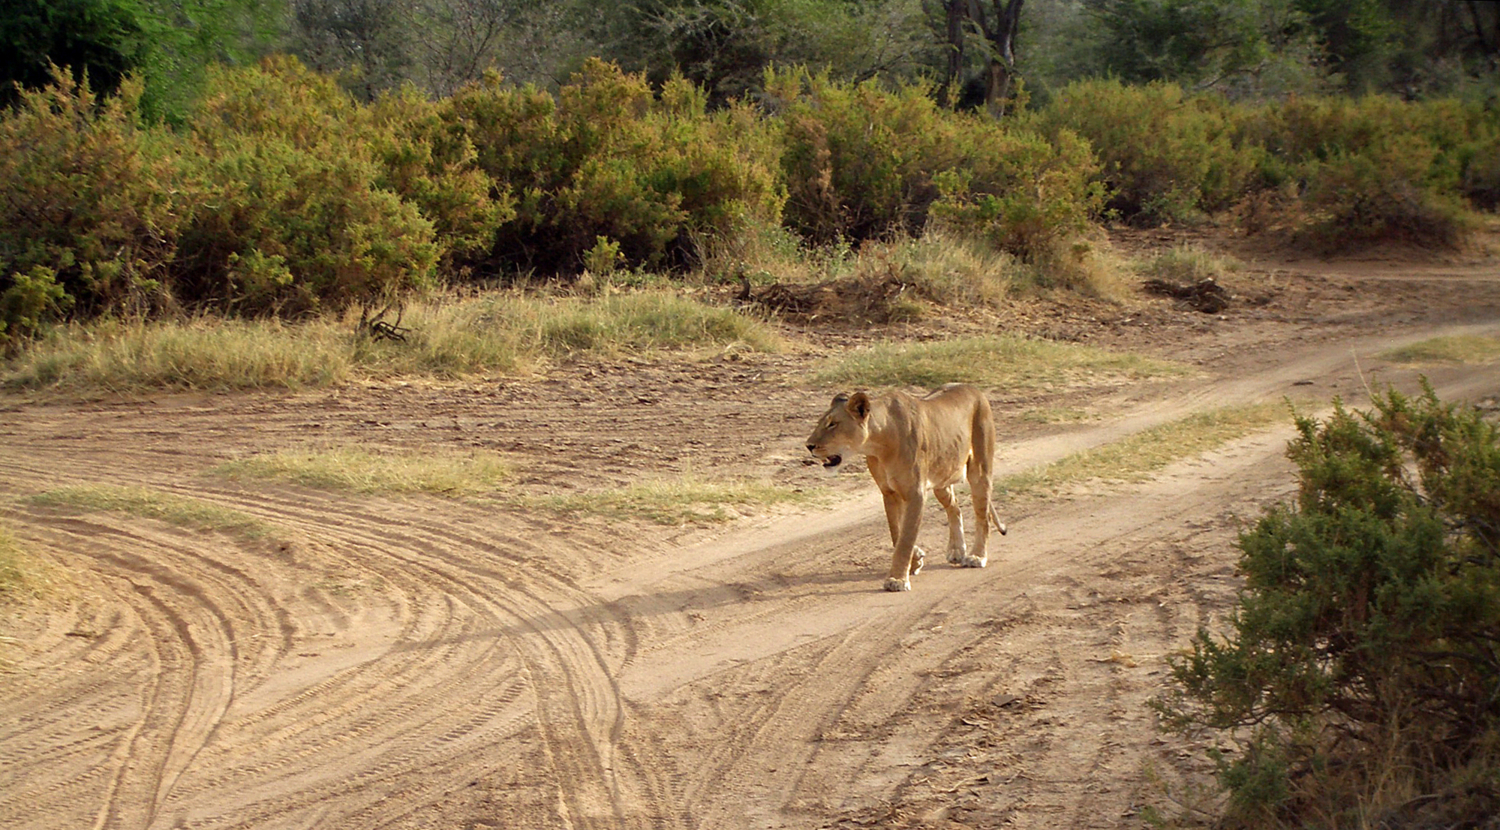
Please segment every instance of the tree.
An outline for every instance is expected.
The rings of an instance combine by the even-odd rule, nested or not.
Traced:
[[[1023,0],[993,0],[993,14],[987,14],[983,4],[974,0],[971,4],[971,13],[988,43],[988,58],[984,89],[986,109],[996,118],[1003,117],[1010,102],[1015,75],[1016,61],[1014,50]]]
[[[149,44],[144,40],[143,11],[137,4],[123,0],[9,0],[0,6],[0,106],[12,106],[19,98],[19,89],[38,89],[52,82],[51,65],[67,67],[77,80],[87,76],[93,89],[112,94],[126,75],[144,62]]]
[[[292,0],[293,51],[313,69],[330,73],[345,73],[346,85],[363,100],[370,101],[380,92],[394,87],[408,79],[413,63],[406,10],[400,0]]]
[[[202,82],[206,65],[222,62],[233,63],[260,56],[276,38],[281,4],[248,0],[10,0],[0,6],[0,106],[15,103],[18,89],[35,89],[51,83],[50,64],[67,67],[75,79],[87,77],[94,92],[113,94],[127,74],[139,74],[146,84],[141,99],[142,114],[149,119],[179,121]]]
[[[1024,0],[992,0],[988,10],[982,0],[940,0],[944,23],[944,47],[946,51],[944,79],[939,89],[939,101],[946,106],[961,106],[962,96],[955,97],[952,89],[964,71],[965,45],[970,27],[976,28],[985,45],[986,59],[982,77],[983,103],[987,111],[996,118],[1003,117],[1010,104],[1016,73],[1015,40],[1019,30],[1020,13]]]

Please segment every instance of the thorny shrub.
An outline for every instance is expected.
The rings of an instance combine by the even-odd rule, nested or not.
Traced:
[[[37,315],[70,306],[85,314],[115,308],[146,310],[160,303],[182,220],[173,194],[180,177],[172,163],[177,154],[172,138],[143,127],[136,116],[141,84],[127,81],[117,96],[100,100],[85,85],[58,71],[53,86],[37,91],[21,91],[18,105],[0,118],[0,293],[7,297],[0,323],[12,337],[35,328]]]
[[[1051,253],[1058,240],[1078,235],[1099,207],[1099,189],[1090,183],[1097,168],[1090,147],[1069,132],[1051,143],[1037,133],[980,115],[941,110],[924,87],[906,86],[891,91],[874,82],[846,85],[800,69],[767,73],[767,94],[777,103],[787,136],[782,165],[788,188],[787,222],[806,238],[823,244],[845,238],[858,241],[921,233],[934,218],[948,230],[977,234],[1001,250],[1029,260]]]
[[[1189,221],[1229,206],[1241,197],[1256,167],[1257,151],[1236,140],[1233,109],[1212,95],[1188,96],[1176,84],[1159,82],[1138,86],[1125,85],[1117,80],[1079,81],[1065,87],[1047,109],[1034,116],[1038,127],[1052,137],[1067,129],[1085,138],[1099,156],[1099,178],[1109,189],[1108,206],[1128,221],[1152,224]]]
[[[292,59],[277,59],[251,71],[217,72],[210,77],[199,114],[192,120],[188,140],[193,150],[181,160],[196,187],[194,216],[183,232],[179,286],[184,300],[249,313],[275,311],[286,314],[375,302],[429,282],[441,249],[432,224],[417,206],[381,183],[390,174],[376,151],[377,142],[358,136],[360,126],[368,123],[368,111],[348,98],[332,80],[311,72]]]
[[[604,238],[618,245],[625,265],[632,266],[683,266],[695,260],[698,237],[734,235],[756,225],[777,224],[784,195],[776,174],[777,143],[771,125],[747,105],[733,105],[708,114],[704,92],[682,79],[670,80],[657,96],[642,76],[626,74],[613,66],[593,59],[555,96],[532,87],[506,88],[495,75],[458,93],[451,101],[453,123],[477,148],[477,166],[496,182],[511,189],[517,198],[515,218],[501,228],[493,254],[498,263],[574,274],[582,268],[584,255]]]
[[[1159,702],[1169,724],[1185,731],[1208,729],[1237,752],[1216,752],[1222,784],[1229,790],[1227,823],[1235,827],[1478,826],[1500,808],[1500,429],[1473,408],[1441,403],[1429,385],[1414,399],[1390,390],[1369,413],[1352,413],[1339,404],[1326,422],[1297,418],[1298,437],[1288,448],[1301,484],[1295,505],[1273,508],[1239,542],[1245,586],[1224,637],[1200,630],[1187,654],[1172,661],[1177,692]]]

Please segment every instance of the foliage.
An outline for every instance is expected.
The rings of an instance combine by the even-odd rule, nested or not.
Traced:
[[[1304,184],[1305,235],[1327,246],[1336,247],[1390,239],[1441,247],[1456,247],[1469,231],[1462,195],[1472,193],[1481,200],[1494,181],[1487,149],[1495,147],[1500,129],[1500,113],[1452,100],[1405,102],[1384,95],[1356,98],[1320,98],[1293,99],[1265,110],[1262,117],[1245,119],[1247,139],[1263,146],[1261,177],[1267,187],[1294,181]]]
[[[140,6],[125,0],[9,0],[0,7],[0,108],[16,105],[25,90],[36,91],[54,83],[56,66],[69,68],[72,82],[83,83],[86,77],[95,91],[108,95],[118,90],[124,78],[144,61],[149,44],[145,41]]]
[[[184,302],[207,303],[245,313],[275,311],[286,314],[386,300],[407,289],[429,283],[440,250],[432,224],[415,205],[381,184],[390,175],[381,166],[372,140],[357,138],[359,128],[369,124],[368,112],[351,101],[331,80],[310,72],[293,60],[269,61],[256,70],[211,74],[200,112],[191,122],[190,152],[182,160],[199,189],[193,219],[183,233],[183,270],[178,286]]]
[[[1256,166],[1256,152],[1235,139],[1237,123],[1230,108],[1213,96],[1187,96],[1177,84],[1165,82],[1130,87],[1117,80],[1078,82],[1060,91],[1051,106],[1037,116],[1038,126],[1051,135],[1070,129],[1088,140],[1100,157],[1101,179],[1110,190],[1109,207],[1127,219],[1149,223],[1184,221],[1228,206],[1242,195]]]
[[[627,266],[688,264],[696,258],[695,239],[704,236],[731,236],[753,226],[777,222],[783,197],[775,169],[777,143],[768,123],[748,106],[735,105],[709,114],[703,92],[682,79],[673,79],[655,96],[644,78],[592,60],[555,97],[533,87],[506,89],[494,77],[457,95],[451,103],[455,125],[477,148],[477,166],[495,181],[511,187],[517,196],[516,217],[501,229],[494,258],[512,265],[575,274],[602,236],[615,242]]]
[[[1224,638],[1200,630],[1190,652],[1172,662],[1178,694],[1162,703],[1171,723],[1182,729],[1208,727],[1242,751],[1219,756],[1221,781],[1230,793],[1228,820],[1235,826],[1460,825],[1493,814],[1500,801],[1500,520],[1500,429],[1471,408],[1440,403],[1430,386],[1416,399],[1390,390],[1369,413],[1352,413],[1339,404],[1326,422],[1297,418],[1299,437],[1289,446],[1300,484],[1296,505],[1275,507],[1239,540],[1245,587]]]
[[[1184,222],[1248,202],[1247,227],[1267,213],[1299,237],[1330,248],[1394,239],[1421,245],[1461,246],[1473,227],[1469,205],[1491,206],[1500,190],[1500,111],[1477,100],[1297,97],[1273,104],[1235,105],[1216,95],[1189,95],[1171,82],[1130,87],[1113,80],[1073,84],[1037,112],[1002,122],[937,106],[926,84],[847,83],[799,68],[769,71],[761,102],[711,106],[709,91],[678,76],[659,83],[592,60],[556,92],[504,85],[496,74],[438,101],[407,87],[362,104],[332,79],[285,57],[208,72],[195,107],[171,127],[147,117],[139,81],[103,98],[58,70],[51,88],[25,92],[0,121],[0,337],[11,343],[57,318],[186,310],[286,316],[388,302],[438,281],[485,281],[509,273],[682,272],[767,240],[826,249],[829,263],[862,244],[935,234],[981,243],[1030,269],[1036,286],[1093,290],[1107,281],[1083,235],[1103,205],[1135,222]]]
[[[1029,131],[1011,130],[994,137],[987,146],[1001,167],[984,181],[976,181],[973,172],[978,165],[943,172],[936,179],[940,197],[932,206],[933,217],[941,226],[988,241],[994,248],[1030,262],[1047,262],[1054,265],[1065,255],[1066,244],[1080,237],[1102,207],[1104,190],[1094,178],[1099,168],[1089,144],[1065,129],[1051,142]]]
[[[109,308],[148,309],[162,301],[165,272],[175,253],[176,236],[183,219],[171,195],[180,179],[172,165],[172,141],[142,127],[135,113],[142,87],[128,82],[119,95],[102,100],[84,84],[58,72],[51,87],[22,93],[18,107],[0,121],[0,288],[11,337],[34,329],[46,318],[69,307],[88,314]]]
[[[1298,236],[1328,250],[1344,250],[1369,243],[1393,240],[1434,247],[1458,247],[1472,230],[1464,195],[1482,207],[1498,188],[1493,149],[1500,146],[1500,113],[1482,105],[1450,99],[1408,103],[1385,95],[1354,98],[1312,96],[1259,105],[1235,105],[1214,94],[1189,96],[1171,82],[1130,86],[1113,80],[1072,83],[1032,120],[1059,145],[1065,129],[1078,132],[1095,148],[1103,168],[1098,178],[1110,191],[1108,206],[1128,221],[1147,224],[1189,222],[1247,201],[1273,205],[1273,221],[1257,215],[1251,224],[1288,226]]]
[[[1270,47],[1262,25],[1260,0],[1094,0],[1088,8],[1099,25],[1099,50],[1094,58],[1109,76],[1138,84],[1159,81],[1187,82],[1218,79],[1248,70],[1263,60]]]
[[[7,0],[0,11],[0,107],[15,104],[21,89],[38,90],[52,83],[52,65],[65,67],[76,81],[86,81],[95,93],[113,95],[129,74],[141,79],[140,106],[148,119],[180,122],[200,88],[205,68],[213,62],[243,60],[262,52],[272,39],[281,4],[241,0]]]
[[[0,295],[0,335],[16,339],[33,336],[50,320],[59,317],[71,304],[72,298],[56,280],[56,273],[44,265],[33,265],[28,273],[17,272],[11,275],[10,284]]]
[[[781,164],[788,189],[786,223],[815,244],[843,239],[864,240],[921,231],[933,215],[952,227],[987,237],[1000,249],[1028,259],[1048,252],[1055,243],[1079,232],[1097,206],[1098,193],[1089,184],[1095,166],[1089,147],[1068,134],[1051,143],[1035,133],[975,115],[949,112],[937,107],[925,87],[907,86],[888,91],[876,83],[842,84],[802,70],[767,73],[767,91],[778,103],[787,137]]]

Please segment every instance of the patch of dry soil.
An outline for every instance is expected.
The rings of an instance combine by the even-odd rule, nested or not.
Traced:
[[[797,332],[820,348],[783,356],[729,355],[707,362],[629,361],[563,366],[541,379],[458,384],[385,384],[303,394],[180,395],[83,403],[0,397],[0,497],[7,525],[60,575],[44,599],[0,608],[0,827],[513,828],[1111,827],[1136,825],[1143,804],[1167,809],[1204,776],[1192,746],[1158,733],[1145,702],[1167,682],[1165,657],[1226,612],[1236,589],[1234,538],[1242,522],[1292,490],[1284,427],[1177,464],[1145,485],[1080,487],[1060,496],[1000,501],[1010,530],[983,571],[931,566],[905,595],[880,590],[889,541],[873,489],[860,474],[828,480],[802,462],[801,442],[831,393],[801,380],[815,353],[875,337],[933,334],[929,328]],[[1237,299],[1222,315],[1203,315],[1162,300],[1018,306],[966,330],[1014,330],[1179,358],[1202,370],[1193,379],[1027,394],[995,389],[1001,475],[1200,409],[1238,401],[1363,399],[1368,383],[1413,388],[1418,370],[1385,365],[1374,355],[1393,344],[1458,330],[1500,334],[1500,279],[1494,259],[1414,263],[1393,257],[1331,264],[1253,258],[1225,283]],[[723,526],[668,528],[425,497],[370,497],[214,477],[213,466],[253,452],[353,443],[382,448],[477,448],[516,460],[519,487],[550,491],[615,485],[656,475],[751,476],[835,493],[822,505],[747,516]],[[264,536],[190,530],[150,519],[36,506],[27,496],[69,484],[139,485],[252,515],[269,529]],[[1479,400],[1500,395],[1500,373],[1491,367],[1425,367],[1443,396]],[[922,534],[939,548],[943,520],[930,505]],[[1038,424],[1035,412],[1082,412],[1082,422]],[[1175,240],[1138,233],[1120,243],[1143,248]]]

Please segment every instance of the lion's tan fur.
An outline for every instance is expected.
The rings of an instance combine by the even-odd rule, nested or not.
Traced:
[[[957,566],[984,567],[987,561],[987,540],[991,525],[1004,535],[1006,527],[996,519],[991,497],[995,433],[990,405],[982,392],[967,384],[950,384],[920,399],[899,391],[877,396],[862,392],[836,397],[807,441],[807,447],[826,467],[836,467],[847,455],[864,455],[871,475],[882,494],[895,553],[885,587],[894,591],[910,589],[910,577],[920,571],[926,555],[916,544],[925,492],[932,490],[949,518],[948,560]],[[972,554],[966,549],[961,515],[954,498],[953,485],[967,479],[972,491],[977,533]]]

